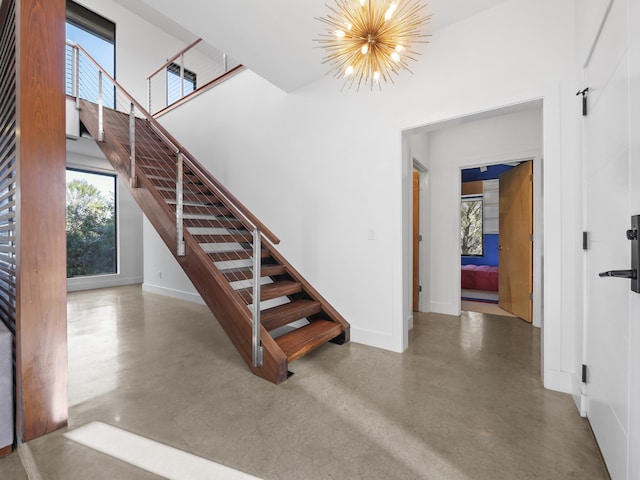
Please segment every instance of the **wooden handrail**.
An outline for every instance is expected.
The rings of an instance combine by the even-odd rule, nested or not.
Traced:
[[[199,38],[170,58],[161,66],[149,75],[146,79],[148,80],[155,75],[166,68],[168,66],[176,59],[189,50],[201,42],[202,42],[202,38]]]
[[[146,119],[177,151],[182,152],[185,157],[185,164],[189,166],[192,170],[196,170],[201,179],[206,181],[209,185],[220,194],[220,199],[241,221],[248,230],[252,231],[254,227],[258,228],[266,239],[275,244],[280,242],[279,238],[258,219],[220,182],[198,162],[192,154],[179,142],[138,102],[107,72],[99,65],[83,47],[72,42],[67,42],[67,45],[79,49],[121,92],[143,115]]]

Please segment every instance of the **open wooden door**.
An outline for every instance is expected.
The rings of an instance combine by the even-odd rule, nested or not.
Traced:
[[[419,210],[420,178],[420,173],[414,170],[413,175],[413,303],[413,311],[419,311],[419,293],[420,289],[419,282],[419,247],[420,243],[419,230]]]
[[[499,306],[528,322],[532,322],[533,260],[533,202],[532,161],[527,161],[500,176],[499,185]]]

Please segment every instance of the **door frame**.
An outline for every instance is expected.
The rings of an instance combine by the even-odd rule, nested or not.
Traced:
[[[543,162],[561,166],[563,147],[561,129],[561,107],[563,103],[557,83],[553,82],[524,91],[505,95],[502,102],[493,99],[484,104],[480,101],[476,107],[446,113],[439,112],[432,118],[427,113],[425,122],[401,129],[402,169],[401,195],[402,199],[401,231],[402,256],[401,269],[402,315],[399,327],[403,350],[408,347],[409,326],[413,321],[411,309],[412,281],[411,258],[412,245],[411,232],[411,174],[413,166],[410,144],[410,136],[436,129],[447,123],[456,124],[471,116],[496,114],[501,110],[520,106],[532,102],[542,102],[543,143],[542,152],[527,156],[534,159],[534,202],[539,206],[534,213],[534,258],[538,260],[534,281],[538,286],[534,292],[534,318],[542,330],[541,355],[541,374],[545,388],[566,393],[572,393],[576,372],[567,371],[562,358],[573,345],[573,338],[562,333],[573,332],[575,319],[563,316],[562,285],[562,214],[559,206],[562,202],[561,176],[553,173],[547,168],[543,168]]]
[[[419,198],[419,234],[422,235],[423,241],[419,243],[420,254],[419,263],[419,285],[422,286],[422,291],[419,297],[419,312],[424,312],[428,311],[428,306],[429,278],[428,273],[429,269],[429,256],[426,250],[427,240],[426,230],[430,220],[429,215],[428,203],[429,195],[428,191],[429,175],[429,170],[421,161],[412,156],[412,169],[419,171],[419,183],[420,187]],[[413,318],[411,318],[409,329],[413,328]],[[410,235],[413,236],[413,222],[412,222]],[[412,218],[413,216],[413,206],[412,208]]]

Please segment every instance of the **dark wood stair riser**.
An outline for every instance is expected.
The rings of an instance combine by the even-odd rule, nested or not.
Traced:
[[[243,280],[248,280],[253,278],[253,270],[249,268],[244,269],[239,269],[231,271],[223,271],[223,273],[227,279],[231,282]],[[268,277],[277,275],[281,275],[285,273],[285,267],[281,265],[263,265],[261,268],[261,277]]]
[[[219,262],[235,260],[244,260],[252,258],[253,254],[253,250],[237,250],[233,251],[208,253],[210,259],[215,262]],[[261,252],[261,258],[269,258],[270,254],[269,250],[263,249]]]
[[[311,300],[295,300],[287,304],[270,308],[261,312],[260,316],[262,324],[266,330],[270,331],[301,319],[317,314],[321,311],[321,303]]]

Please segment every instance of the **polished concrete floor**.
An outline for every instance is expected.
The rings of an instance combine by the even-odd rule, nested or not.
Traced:
[[[352,343],[341,346],[330,344],[291,364],[295,375],[278,387],[251,375],[206,307],[146,293],[136,286],[69,294],[69,430],[95,420],[101,421],[269,480],[336,479],[441,479],[445,480],[522,479],[604,479],[608,478],[586,421],[579,416],[570,396],[543,389],[540,378],[540,331],[517,319],[471,313],[456,317],[420,313],[416,319],[408,350],[401,355]],[[26,444],[42,479],[152,479],[158,477],[73,442],[57,432]],[[16,453],[0,461],[0,478],[21,480],[26,477]]]

